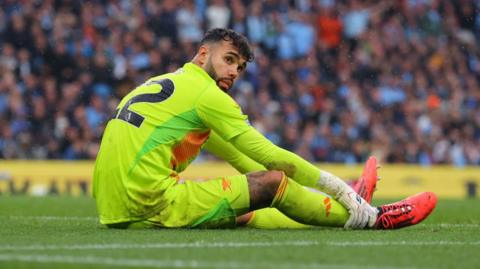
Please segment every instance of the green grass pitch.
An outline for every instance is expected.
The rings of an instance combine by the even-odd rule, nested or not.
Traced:
[[[98,224],[93,198],[51,197],[37,198],[22,196],[0,196],[0,268],[211,268],[393,268],[480,268],[480,200],[440,200],[434,213],[422,224],[396,231],[346,231],[341,229],[321,228],[306,230],[259,230],[247,229],[225,230],[166,230],[115,230],[107,229]]]

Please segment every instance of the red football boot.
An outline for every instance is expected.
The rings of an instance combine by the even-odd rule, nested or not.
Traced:
[[[367,160],[361,177],[351,185],[355,192],[357,193],[365,200],[370,204],[376,187],[377,180],[379,179],[377,173],[377,169],[381,166],[378,166],[376,157],[372,156]]]
[[[395,203],[384,205],[378,208],[380,211],[373,229],[396,229],[417,224],[423,220],[432,212],[436,205],[437,200],[436,195],[432,192],[423,192]]]

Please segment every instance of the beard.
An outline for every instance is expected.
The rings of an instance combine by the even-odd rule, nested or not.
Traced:
[[[221,86],[219,82],[224,79],[219,77],[214,67],[213,66],[211,59],[211,57],[209,57],[205,65],[205,67],[204,69],[209,76],[214,80],[219,88],[225,92],[227,92],[231,87],[226,88],[222,86]]]
[[[211,57],[209,57],[207,62],[205,66],[205,70],[210,77],[216,81],[218,80],[218,76],[214,67],[213,66],[211,59]]]

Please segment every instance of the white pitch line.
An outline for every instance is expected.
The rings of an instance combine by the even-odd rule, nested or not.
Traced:
[[[459,241],[345,241],[341,242],[328,242],[328,245],[338,247],[349,247],[370,246],[480,246],[480,241],[465,242]]]
[[[325,268],[342,269],[365,269],[363,268],[378,269],[382,268],[391,269],[405,269],[410,268],[414,269],[416,267],[373,266],[347,265],[315,263],[299,263],[279,262],[277,263],[273,261],[265,262],[264,261],[254,262],[246,260],[238,261],[228,261],[224,262],[218,261],[186,260],[182,260],[176,259],[172,260],[156,259],[133,259],[110,257],[86,256],[81,257],[73,256],[45,255],[22,255],[0,254],[0,261],[11,261],[37,263],[57,263],[101,265],[115,266],[134,267],[172,268],[219,268],[223,269],[228,268],[272,268],[276,269],[301,268],[316,268],[321,269]]]
[[[220,248],[224,249],[231,248],[247,248],[270,247],[283,247],[288,246],[293,247],[316,246],[348,247],[369,246],[467,246],[480,246],[480,241],[465,242],[459,241],[328,241],[324,242],[314,241],[294,241],[272,242],[210,242],[199,241],[191,243],[162,243],[140,244],[87,244],[65,245],[29,245],[25,246],[5,245],[0,245],[0,251],[22,251],[26,250],[31,251],[36,250],[40,251],[47,250],[101,250],[124,249],[162,249],[195,248]]]
[[[17,215],[13,216],[1,216],[0,214],[0,218],[19,219],[37,220],[44,221],[98,221],[98,217],[88,216],[82,216],[84,217],[78,216],[21,216]],[[419,224],[419,226],[426,227],[454,228],[480,228],[480,223],[434,223],[432,224]]]
[[[458,224],[444,223],[441,223],[437,224],[425,224],[425,226],[437,226],[441,228],[479,228],[480,226],[480,224],[470,223],[472,224]]]
[[[311,246],[320,245],[322,242],[314,241],[294,241],[272,242],[210,242],[198,241],[191,243],[163,243],[141,244],[88,244],[66,245],[30,245],[24,246],[4,245],[0,245],[0,250],[4,251],[9,250],[15,251],[20,250],[70,250],[111,249],[165,249],[188,248],[240,248],[263,247],[273,247],[296,246]]]

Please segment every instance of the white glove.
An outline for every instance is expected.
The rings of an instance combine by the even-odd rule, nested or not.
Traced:
[[[359,195],[352,190],[351,191],[340,193],[337,197],[338,202],[345,206],[348,211],[350,216],[345,225],[344,228],[351,229],[362,229],[367,227],[371,227],[375,224],[378,212],[376,208],[371,206]]]
[[[328,172],[322,170],[317,185],[320,189],[331,195],[348,210],[350,216],[344,227],[354,229],[362,229],[366,227],[373,227],[377,217],[378,210],[370,205],[348,185],[342,180],[336,176]]]

